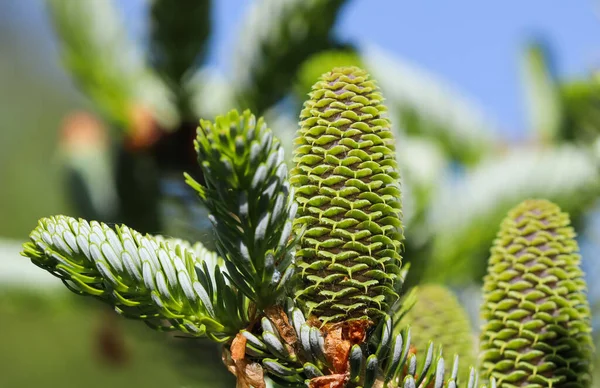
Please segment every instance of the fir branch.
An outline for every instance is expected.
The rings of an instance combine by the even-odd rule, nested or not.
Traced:
[[[116,311],[129,318],[144,320],[150,326],[158,330],[178,330],[194,336],[206,336],[217,341],[226,341],[249,322],[246,313],[248,304],[244,297],[229,285],[216,257],[198,244],[193,249],[187,249],[189,244],[141,234],[123,225],[112,228],[105,224],[62,216],[41,219],[30,235],[31,242],[24,244],[23,255],[30,258],[33,263],[61,279],[66,287],[74,293],[93,296],[115,307]]]
[[[156,115],[156,119],[166,127],[173,127],[178,120],[177,112],[171,102],[167,89],[144,64],[142,55],[128,36],[112,0],[91,0],[81,1],[59,0],[49,0],[48,5],[55,29],[60,39],[63,61],[81,88],[109,118],[126,129],[131,129],[133,125],[133,108],[140,103],[149,106]]]
[[[587,77],[562,83],[557,76],[550,47],[539,42],[532,42],[527,47],[522,59],[523,63],[526,92],[528,103],[531,128],[540,140],[547,143],[563,140],[570,141],[575,141],[587,147],[597,139],[600,132],[600,79],[597,74],[591,74]]]
[[[261,114],[269,107],[283,97],[288,90],[299,66],[306,58],[319,51],[333,47],[330,37],[331,30],[342,7],[347,0],[262,0],[253,4],[240,34],[241,40],[238,44],[232,60],[234,67],[234,93],[239,105],[250,108],[253,112]]]
[[[412,347],[411,327],[407,327],[399,333],[393,333],[392,318],[386,317],[373,331],[369,341],[362,345],[348,345],[348,360],[345,372],[340,374],[331,373],[335,360],[328,358],[326,348],[334,346],[318,329],[310,325],[303,313],[288,299],[286,310],[286,314],[297,340],[290,348],[278,331],[276,323],[265,317],[261,320],[260,330],[253,334],[245,330],[241,332],[245,342],[246,356],[249,361],[260,363],[267,376],[281,386],[296,387],[316,387],[329,386],[370,388],[383,386],[390,387],[458,387],[465,386],[474,387],[478,378],[472,367],[467,378],[461,379],[459,375],[459,357],[454,355],[452,369],[446,369],[442,351],[431,341],[424,352],[415,353]],[[342,344],[337,344],[340,350],[344,348]]]
[[[457,283],[473,280],[478,281],[485,272],[485,253],[493,240],[494,232],[488,225],[499,224],[503,217],[515,204],[532,197],[543,197],[556,203],[575,216],[585,210],[597,196],[600,191],[600,176],[591,157],[581,149],[571,146],[564,146],[559,148],[543,150],[518,149],[500,158],[494,158],[474,169],[458,182],[449,182],[442,185],[439,191],[439,197],[434,199],[427,222],[430,237],[433,242],[433,250],[425,276],[430,280],[447,280]]]
[[[195,144],[206,185],[198,183],[186,174],[187,183],[198,191],[201,200],[210,212],[209,218],[216,232],[218,250],[225,260],[229,276],[233,283],[262,309],[275,303],[284,294],[286,282],[294,272],[291,235],[291,227],[297,208],[288,181],[283,149],[262,118],[257,119],[248,110],[241,114],[232,110],[225,116],[218,116],[214,123],[202,119]]]

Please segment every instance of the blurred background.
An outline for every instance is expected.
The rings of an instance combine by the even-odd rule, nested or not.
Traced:
[[[471,315],[475,335],[478,327],[479,289],[496,227],[509,209],[528,197],[546,197],[568,211],[578,232],[596,325],[600,323],[600,286],[594,281],[600,273],[600,136],[600,3],[589,1],[555,4],[540,0],[488,3],[466,0],[449,3],[346,0],[0,0],[0,350],[0,387],[63,386],[229,387],[235,383],[222,366],[217,348],[204,342],[154,332],[140,323],[123,320],[97,302],[68,294],[60,282],[19,256],[20,246],[41,217],[60,214],[126,224],[142,232],[159,233],[212,244],[205,213],[182,182],[183,170],[200,178],[191,141],[199,118],[210,119],[235,107],[263,115],[283,142],[289,158],[301,104],[319,75],[337,65],[359,65],[371,72],[383,91],[394,127],[403,182],[406,261],[412,262],[407,284],[441,283],[451,287]]]

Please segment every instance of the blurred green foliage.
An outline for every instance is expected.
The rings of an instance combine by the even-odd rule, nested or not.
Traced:
[[[2,188],[0,194],[0,236],[19,238],[26,237],[34,222],[49,211],[56,212],[68,212],[69,208],[61,183],[61,170],[55,152],[58,136],[58,128],[64,114],[78,104],[72,93],[68,93],[66,88],[32,66],[41,57],[32,50],[28,50],[25,39],[10,33],[9,24],[0,23],[0,44],[3,58],[8,58],[12,71],[0,71],[0,126],[0,180]]]
[[[0,362],[4,366],[0,375],[0,387],[79,387],[83,385],[90,388],[143,386],[148,387],[231,387],[234,383],[232,377],[221,365],[220,356],[216,347],[204,348],[194,360],[186,359],[177,347],[198,345],[198,340],[177,338],[140,326],[140,322],[124,320],[99,303],[72,295],[61,290],[46,294],[36,293],[13,289],[0,292],[0,323],[2,321]],[[122,349],[124,360],[122,364],[108,361],[107,356],[101,356],[102,341],[112,341],[102,337],[102,330],[109,331],[103,335],[114,335],[113,341],[123,340]]]

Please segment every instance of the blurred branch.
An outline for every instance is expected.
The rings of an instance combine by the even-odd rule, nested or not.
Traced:
[[[424,243],[423,238],[426,233],[421,230],[425,214],[441,182],[442,178],[448,167],[448,161],[439,145],[429,139],[415,136],[406,136],[398,135],[396,142],[396,155],[401,172],[403,203],[403,220],[406,230],[406,235],[410,236],[410,245],[419,246]]]
[[[115,177],[108,131],[105,125],[92,115],[86,112],[73,112],[65,117],[62,126],[59,142],[60,157],[63,163],[63,171],[65,187],[69,198],[73,203],[81,216],[105,221],[113,219],[118,209],[117,189],[115,185]]]
[[[588,145],[597,139],[600,134],[600,75],[595,75],[587,79],[568,82],[560,86],[560,91],[564,113],[564,121],[561,130],[561,135],[566,139],[579,141],[584,144]]]
[[[530,126],[539,139],[546,143],[562,140],[574,141],[586,147],[596,140],[600,134],[600,77],[596,74],[580,79],[566,81],[558,79],[557,73],[554,67],[549,45],[538,42],[532,42],[527,47],[522,59],[526,95],[528,99],[530,122]]]
[[[196,65],[204,59],[207,51],[207,45],[211,30],[211,0],[153,0],[151,10],[151,37],[150,60],[157,72],[166,82],[176,97],[180,112],[185,116],[190,116],[189,97],[182,85]]]
[[[232,59],[234,67],[233,81],[234,93],[239,104],[244,109],[248,108],[259,114],[283,97],[290,87],[297,70],[302,62],[312,54],[334,46],[330,34],[340,10],[347,0],[262,0],[254,3],[244,23],[240,38]]]
[[[381,50],[373,48],[369,48],[362,53],[363,60],[381,87],[392,118],[396,118],[395,126],[409,134],[427,137],[437,142],[452,158],[468,164],[473,164],[489,155],[496,143],[497,129],[475,104],[428,73]]]
[[[205,119],[211,119],[231,109],[235,104],[234,91],[230,81],[222,74],[214,69],[205,67],[198,70],[189,81],[187,85],[190,91],[191,99],[191,108],[197,117],[201,117]],[[208,89],[211,93],[205,93]]]
[[[561,130],[562,120],[562,109],[556,76],[551,62],[549,49],[540,42],[532,42],[526,48],[522,58],[522,68],[525,92],[527,99],[529,114],[529,128],[536,134],[538,139],[545,143],[555,141]]]
[[[432,261],[427,265],[426,278],[434,280],[446,280],[452,283],[463,283],[470,280],[479,281],[485,270],[487,253],[496,232],[488,225],[498,225],[507,211],[522,200],[540,197],[553,201],[574,217],[580,214],[598,197],[600,176],[591,156],[581,149],[571,146],[563,146],[559,148],[542,150],[528,149],[518,149],[500,158],[496,158],[480,165],[458,182],[450,182],[440,187],[439,196],[433,203],[428,220],[428,230],[433,242],[433,250],[430,255]]]
[[[7,288],[20,288],[28,290],[39,288],[46,290],[51,289],[61,290],[62,292],[63,287],[61,282],[50,277],[36,267],[31,265],[31,263],[21,257],[20,253],[22,249],[21,243],[13,240],[0,239],[0,287],[4,289]]]
[[[139,103],[149,106],[164,127],[173,127],[177,121],[177,113],[169,98],[168,91],[163,84],[145,65],[138,49],[128,37],[112,0],[88,0],[84,1],[48,0],[49,10],[61,43],[63,61],[81,88],[101,109],[105,115],[125,129],[131,129],[132,124],[131,109],[132,105]]]

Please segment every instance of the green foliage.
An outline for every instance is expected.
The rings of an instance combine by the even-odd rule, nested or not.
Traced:
[[[48,4],[55,28],[60,38],[63,62],[79,85],[109,119],[121,125],[123,129],[130,130],[133,124],[132,109],[137,102],[144,102],[153,108],[156,118],[167,126],[172,126],[177,120],[177,113],[170,101],[167,89],[145,65],[142,57],[136,46],[128,38],[112,0],[90,0],[86,1],[50,0]]]
[[[426,278],[432,280],[444,280],[460,283],[479,280],[485,273],[485,262],[481,259],[494,239],[494,232],[488,225],[498,225],[509,210],[519,202],[532,197],[543,197],[557,203],[566,211],[574,215],[580,214],[593,203],[599,192],[599,174],[590,155],[572,146],[538,150],[527,149],[515,150],[502,157],[491,159],[471,171],[459,182],[451,182],[441,187],[440,194],[431,207],[428,222],[428,229],[433,242],[431,260],[426,271]]]
[[[550,55],[548,47],[538,42],[533,42],[527,46],[522,62],[525,89],[529,110],[530,128],[542,142],[549,143],[555,141],[560,134],[563,122],[561,101],[556,76],[551,66]]]
[[[582,80],[577,80],[560,85],[561,99],[565,113],[564,124],[561,129],[562,136],[567,139],[575,140],[587,145],[591,142],[597,141],[600,131],[600,75],[596,74],[588,79]]]
[[[484,299],[482,310],[483,325],[480,344],[481,372],[484,377],[491,376],[496,378],[500,386],[511,387],[563,386],[586,387],[590,385],[590,370],[592,349],[590,316],[586,285],[580,265],[580,259],[574,231],[570,225],[569,216],[552,203],[545,200],[528,200],[515,207],[503,222],[492,249],[488,270],[483,289]]]
[[[297,209],[288,180],[288,173],[283,149],[262,118],[257,119],[248,110],[241,114],[232,110],[227,115],[217,117],[214,123],[205,120],[201,121],[195,144],[199,161],[204,174],[205,184],[195,182],[188,174],[187,181],[198,193],[201,200],[210,212],[209,218],[216,232],[217,248],[225,260],[229,276],[236,287],[257,304],[260,309],[275,304],[283,295],[287,281],[293,273],[292,256],[291,226]]]
[[[296,256],[304,286],[297,293],[297,297],[309,314],[314,314],[324,323],[350,319],[373,318],[388,310],[398,297],[395,285],[401,264],[400,254],[402,233],[399,174],[395,157],[395,145],[389,121],[381,116],[385,111],[379,91],[366,72],[354,67],[335,69],[323,75],[313,88],[301,114],[301,126],[297,140],[294,160],[298,165],[291,171],[291,182],[296,187],[299,215],[296,221],[296,227],[306,226],[307,230],[300,240],[300,246]]]
[[[535,42],[528,45],[523,59],[526,93],[529,105],[531,126],[539,139],[545,142],[574,141],[586,147],[597,139],[600,132],[600,86],[598,74],[592,74],[586,78],[565,81],[558,79],[553,64],[549,45]]]
[[[54,288],[41,290],[7,289],[4,284],[0,294],[0,320],[2,324],[0,361],[4,367],[0,376],[0,387],[50,387],[77,388],[83,385],[87,388],[127,388],[141,385],[148,388],[159,388],[169,386],[196,388],[212,387],[217,388],[228,388],[235,384],[221,364],[212,347],[196,351],[194,360],[182,360],[182,354],[178,353],[178,346],[197,344],[202,341],[188,339],[174,338],[164,333],[140,329],[138,322],[120,319],[104,305],[96,304]],[[112,351],[121,354],[117,360],[108,359],[109,354],[114,357],[115,353],[103,354],[103,346],[107,340],[112,344]],[[198,368],[199,358],[204,367]],[[28,373],[34,366],[36,373]]]
[[[450,290],[441,285],[429,284],[417,287],[416,296],[416,302],[401,321],[399,328],[406,326],[410,327],[412,332],[412,343],[415,347],[417,355],[427,354],[431,341],[442,347],[446,360],[456,355],[460,357],[459,376],[462,381],[468,380],[469,374],[469,367],[475,363],[475,345],[468,315]]]
[[[395,387],[428,386],[433,383],[435,387],[447,387],[460,386],[458,373],[459,367],[458,357],[454,357],[453,366],[449,373],[445,368],[445,362],[440,351],[434,351],[435,346],[432,342],[422,355],[418,355],[411,351],[411,329],[407,328],[400,333],[392,333],[392,319],[387,315],[376,328],[367,343],[352,345],[348,355],[348,370],[346,376],[332,376],[331,382],[338,381],[346,387],[356,387],[369,388],[381,386]],[[293,348],[287,347],[284,339],[278,332],[276,323],[266,317],[262,318],[260,331],[253,334],[246,330],[241,331],[246,341],[246,352],[251,359],[259,361],[270,378],[282,386],[294,387],[319,386],[315,380],[330,375],[333,367],[326,350],[327,342],[322,332],[306,320],[302,312],[289,300],[287,304],[287,316],[297,338],[297,345]],[[475,375],[472,371],[465,381],[472,387],[475,382]]]
[[[151,29],[152,44],[151,53],[151,61],[159,73],[168,78],[170,82],[179,83],[196,62],[202,60],[206,52],[206,46],[211,27],[211,0],[199,0],[153,0],[151,11],[152,22]]]
[[[184,92],[186,79],[198,63],[204,59],[207,49],[207,44],[211,29],[211,0],[153,0],[151,10],[151,38],[150,61],[156,70],[167,82],[174,94],[178,96],[180,106],[179,110],[189,116],[189,95],[178,95]]]
[[[396,135],[397,158],[399,167],[402,172],[403,220],[406,230],[406,244],[418,245],[423,243],[423,237],[428,235],[422,230],[424,217],[435,198],[436,191],[446,172],[447,160],[443,149],[434,143],[417,136],[406,136]],[[408,236],[412,238],[409,243]]]
[[[288,90],[301,63],[313,54],[335,46],[330,37],[333,24],[346,0],[293,0],[289,1],[273,0],[259,0],[253,5],[244,24],[232,62],[235,66],[233,87],[236,101],[241,106],[250,108],[253,112],[261,114],[269,107],[281,99]]]
[[[124,226],[112,228],[102,223],[84,221],[62,216],[42,219],[30,235],[31,242],[24,244],[23,255],[30,258],[34,264],[60,278],[68,289],[80,295],[91,295],[115,307],[118,312],[126,317],[143,320],[150,326],[160,330],[178,330],[196,336],[206,335],[217,341],[225,341],[247,323],[246,311],[247,303],[242,295],[231,288],[221,270],[216,256],[198,245],[192,249],[188,249],[189,245],[141,234]]]

